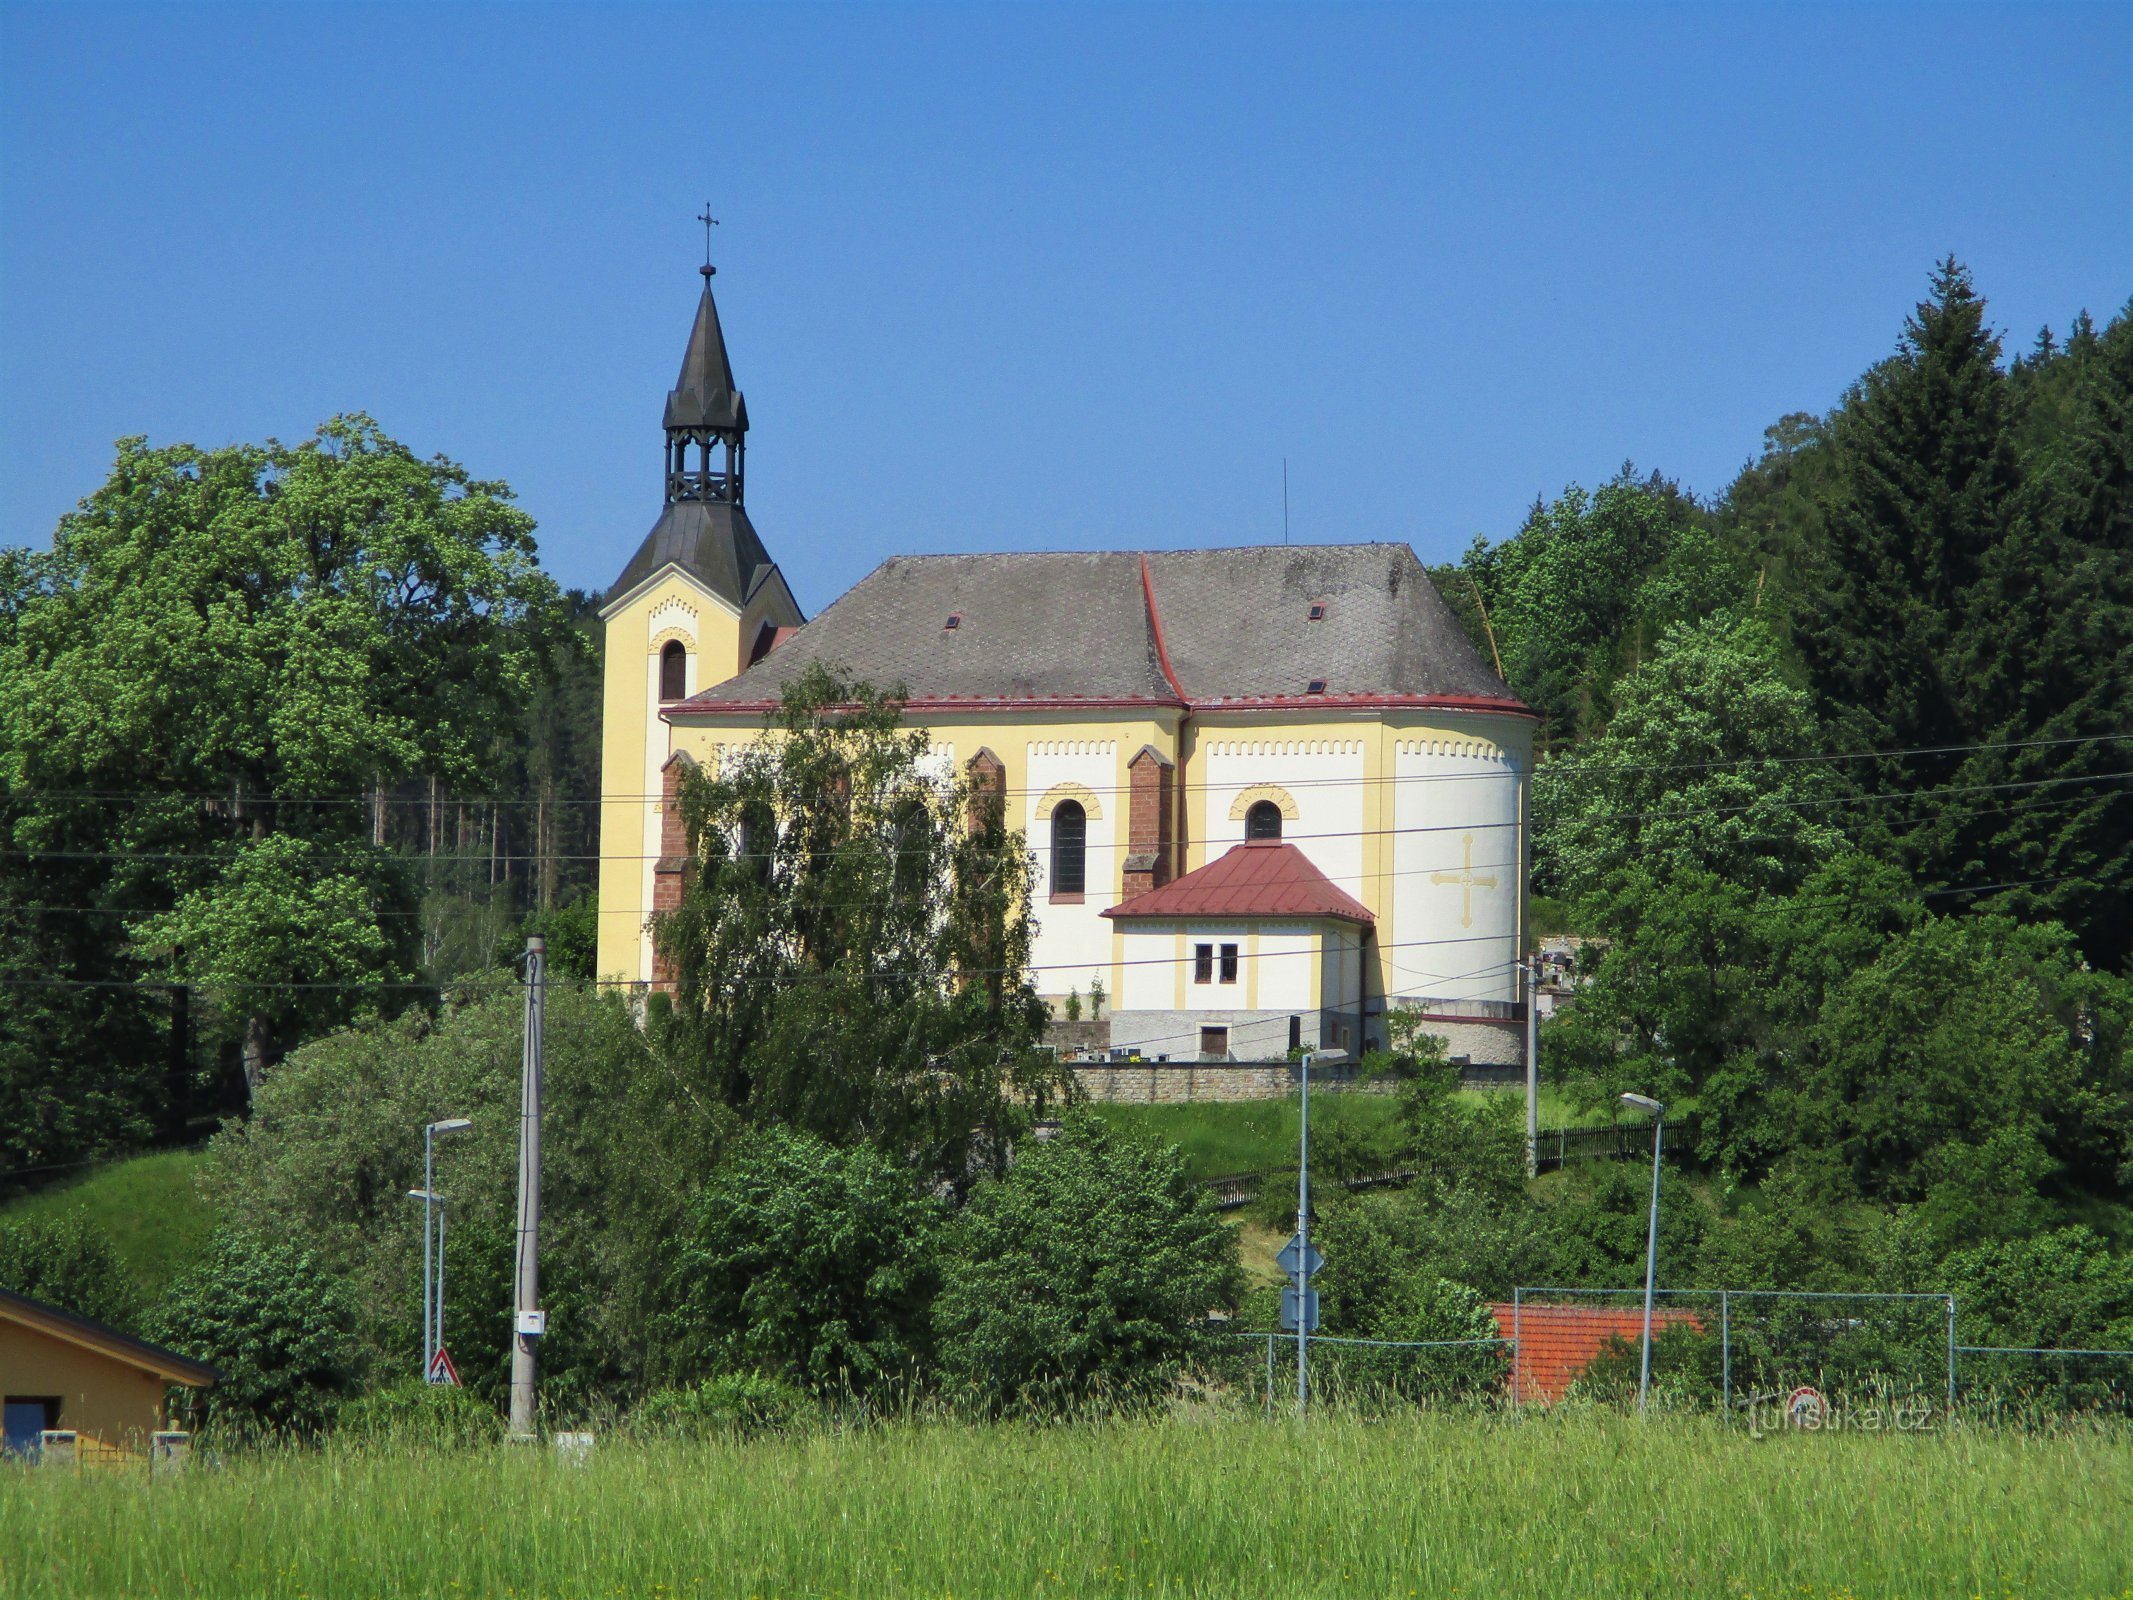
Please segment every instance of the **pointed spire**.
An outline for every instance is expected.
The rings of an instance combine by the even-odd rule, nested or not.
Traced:
[[[667,399],[664,424],[668,430],[683,429],[738,433],[748,430],[745,403],[735,384],[710,283],[711,269],[703,267],[704,286],[677,382]]]

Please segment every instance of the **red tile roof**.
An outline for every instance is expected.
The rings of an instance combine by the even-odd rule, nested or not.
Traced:
[[[1642,1308],[1543,1305],[1499,1303],[1491,1306],[1502,1338],[1518,1340],[1515,1387],[1521,1400],[1552,1403],[1560,1399],[1614,1338],[1635,1346],[1642,1337]],[[1678,1323],[1700,1328],[1701,1320],[1691,1312],[1654,1309],[1654,1332]]]
[[[1327,878],[1295,844],[1263,840],[1237,844],[1216,860],[1169,883],[1104,911],[1106,917],[1133,918],[1319,917],[1340,919],[1367,925],[1374,923],[1374,913]]]

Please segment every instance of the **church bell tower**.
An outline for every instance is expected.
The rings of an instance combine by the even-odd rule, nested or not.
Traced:
[[[715,270],[708,261],[678,376],[664,403],[662,509],[614,584],[601,611],[604,627],[599,977],[644,982],[653,976],[647,920],[655,908],[655,868],[660,849],[662,771],[674,748],[662,710],[738,673],[764,653],[776,631],[805,620],[752,523],[745,505],[746,404],[734,378],[712,286]]]

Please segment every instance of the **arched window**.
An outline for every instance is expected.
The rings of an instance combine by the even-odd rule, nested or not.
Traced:
[[[1064,895],[1081,896],[1086,890],[1086,812],[1078,801],[1066,800],[1056,805],[1051,815],[1051,894],[1055,897]]]
[[[1250,806],[1245,819],[1247,840],[1278,840],[1282,837],[1283,815],[1278,803],[1268,800],[1261,800]]]
[[[683,644],[676,640],[667,643],[662,649],[660,667],[660,698],[664,701],[686,698],[686,669],[687,653]]]

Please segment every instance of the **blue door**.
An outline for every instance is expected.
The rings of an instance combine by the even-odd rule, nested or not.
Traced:
[[[0,1448],[11,1454],[34,1455],[40,1450],[42,1430],[56,1425],[57,1402],[44,1398],[10,1397],[4,1401],[4,1439],[0,1439]]]

